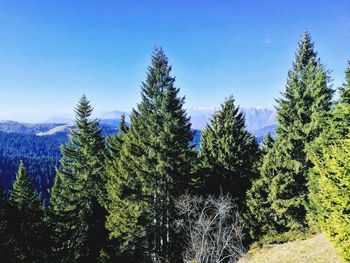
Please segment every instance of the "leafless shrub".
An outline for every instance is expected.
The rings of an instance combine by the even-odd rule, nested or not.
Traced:
[[[244,251],[242,240],[242,220],[232,199],[228,196],[221,195],[216,198],[212,196],[205,198],[197,196],[184,195],[177,200],[176,207],[182,219],[177,221],[177,226],[185,233],[187,244],[184,255],[184,262],[212,263],[235,262],[243,255]]]

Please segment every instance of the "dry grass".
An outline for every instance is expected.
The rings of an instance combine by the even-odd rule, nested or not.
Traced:
[[[238,263],[307,263],[340,263],[341,261],[337,255],[335,249],[325,236],[323,234],[319,234],[315,236],[306,240],[301,240],[278,245],[273,245],[265,246],[261,249],[258,248],[250,250]]]

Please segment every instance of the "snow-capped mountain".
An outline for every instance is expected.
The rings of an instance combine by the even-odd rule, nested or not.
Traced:
[[[242,108],[243,114],[244,112],[246,122],[246,126],[248,130],[254,133],[259,130],[263,129],[265,127],[272,127],[276,122],[276,118],[275,120],[276,115],[275,111],[271,109],[258,107],[252,107],[250,108]],[[214,109],[202,108],[191,108],[187,110],[191,117],[192,127],[196,129],[202,130],[208,122],[210,118],[215,111]]]

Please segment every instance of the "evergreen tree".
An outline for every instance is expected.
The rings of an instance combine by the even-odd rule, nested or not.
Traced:
[[[116,226],[120,226],[121,224],[120,218],[116,217],[119,212],[120,206],[118,206],[121,197],[118,190],[118,165],[121,148],[126,134],[127,134],[129,128],[126,124],[125,118],[125,114],[121,115],[121,119],[118,130],[118,134],[114,134],[106,137],[106,144],[105,169],[104,173],[106,177],[106,199],[104,203],[104,206],[107,212],[106,223],[106,227],[113,230]],[[121,247],[122,243],[115,239],[113,234],[111,232],[110,236],[111,240],[109,246],[112,252],[108,253],[112,256],[117,255],[115,260],[126,261],[130,261],[132,258],[121,258],[126,256]]]
[[[207,125],[202,134],[201,141],[201,146],[200,157],[202,161],[202,165],[204,170],[204,182],[205,193],[219,195],[220,193],[229,194],[233,197],[238,199],[239,204],[243,206],[246,192],[252,181],[258,175],[258,165],[260,157],[260,153],[258,145],[254,136],[245,130],[245,120],[243,114],[235,104],[234,98],[231,96],[222,104],[220,110],[213,115],[210,125]]]
[[[325,128],[325,122],[331,108],[333,91],[329,86],[330,79],[327,72],[317,57],[310,35],[306,32],[300,42],[293,67],[288,76],[286,91],[281,99],[277,100],[278,105],[277,109],[278,111],[277,118],[278,122],[276,143],[283,146],[277,146],[282,157],[276,164],[276,173],[272,181],[270,198],[272,203],[272,207],[276,214],[276,221],[284,231],[303,229],[306,225],[306,213],[308,189],[307,185],[310,172],[312,165],[308,152],[308,148],[320,135]]]
[[[342,87],[339,88],[339,99],[334,110],[330,120],[328,127],[329,127],[327,131],[329,135],[327,139],[328,141],[346,137],[349,133],[350,125],[350,61],[348,61],[348,66],[345,72],[345,82]]]
[[[286,88],[282,98],[277,100],[277,120],[278,124],[276,132],[276,140],[272,150],[273,154],[267,155],[264,161],[264,165],[267,169],[262,169],[262,173],[261,177],[266,178],[272,177],[269,186],[269,191],[266,202],[271,204],[271,216],[273,219],[274,228],[277,233],[302,230],[307,226],[306,217],[306,212],[308,189],[307,185],[310,172],[312,165],[310,158],[309,146],[320,136],[326,125],[325,121],[329,114],[331,108],[333,91],[329,85],[330,78],[327,71],[318,59],[309,33],[305,32],[299,44],[292,70],[289,71]],[[259,188],[254,191],[260,191]]]
[[[93,109],[84,94],[79,101],[78,105],[75,110],[76,115],[75,128],[71,132],[68,143],[61,147],[62,154],[61,165],[56,172],[55,182],[52,191],[50,210],[51,224],[53,228],[53,237],[55,244],[54,252],[56,256],[56,261],[65,262],[97,262],[103,253],[107,238],[107,234],[104,227],[106,213],[101,204],[105,197],[105,179],[102,172],[104,157],[104,142],[99,125],[99,121],[90,119]]]
[[[10,196],[10,203],[13,208],[11,214],[10,225],[9,227],[14,239],[14,250],[12,256],[12,260],[16,261],[17,260],[23,262],[38,262],[43,261],[43,253],[45,249],[45,245],[43,237],[43,213],[41,201],[39,200],[38,196],[35,192],[34,187],[28,175],[22,162],[20,162],[16,178],[13,185],[13,189]]]
[[[350,60],[347,65],[349,65],[345,72],[345,76],[346,82],[339,89],[339,98],[327,121],[327,125],[321,136],[318,138],[310,148],[311,156],[314,162],[319,163],[317,159],[323,159],[324,149],[332,146],[340,141],[348,138],[350,123]],[[320,169],[312,169],[310,174],[309,185],[309,204],[308,209],[309,215],[309,219],[315,226],[323,223],[318,221],[322,218],[322,204],[320,204],[318,196],[319,196],[320,188],[318,183],[320,175],[319,173]]]
[[[275,167],[273,165],[276,159],[276,147],[273,148],[274,140],[268,132],[264,138],[261,148],[262,148],[263,160],[262,164],[260,168],[260,177],[253,182],[252,187],[248,190],[247,195],[247,206],[248,208],[244,215],[250,238],[254,240],[258,239],[264,235],[264,233],[271,232],[274,228],[273,212],[271,208],[271,203],[268,198],[269,194],[269,187],[274,176],[274,171]]]
[[[131,127],[124,138],[119,158],[114,202],[111,206],[116,207],[109,217],[119,223],[109,226],[112,236],[117,238],[123,242],[123,248],[133,248],[141,253],[137,255],[139,261],[145,262],[149,261],[158,262],[172,262],[181,255],[177,249],[179,243],[173,224],[175,216],[174,211],[174,200],[187,189],[191,170],[190,164],[195,152],[190,144],[193,137],[189,120],[183,107],[185,99],[178,96],[179,89],[174,86],[175,79],[170,74],[171,68],[168,64],[168,60],[162,49],[155,49],[152,56],[152,64],[148,68],[146,81],[142,84],[141,101],[131,115]]]
[[[339,98],[331,112],[331,114],[325,120],[326,125],[322,133],[309,147],[310,156],[315,160],[318,158],[322,158],[324,148],[332,145],[338,141],[346,138],[349,133],[350,121],[350,61],[348,61],[349,66],[346,70],[346,82],[339,89]],[[309,201],[307,206],[308,210],[308,221],[317,229],[319,225],[318,218],[319,220],[319,211],[318,194],[319,190],[318,179],[319,176],[317,168],[310,171],[308,186],[309,192],[308,197]]]
[[[269,151],[273,146],[274,140],[270,133],[268,133],[270,132],[266,133],[261,144],[261,148],[263,156],[266,156]]]
[[[314,194],[317,199],[317,203],[318,221],[323,231],[325,231],[335,246],[341,250],[344,262],[350,262],[350,231],[349,227],[350,223],[350,164],[349,160],[350,152],[350,139],[348,138],[339,140],[332,145],[324,146],[321,158],[314,158],[315,167],[313,168],[318,176],[318,192]]]

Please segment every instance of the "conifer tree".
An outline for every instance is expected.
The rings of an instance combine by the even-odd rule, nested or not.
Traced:
[[[350,133],[350,62],[349,60],[348,66],[345,72],[345,76],[346,82],[339,89],[339,98],[327,121],[327,127],[321,135],[310,148],[312,160],[319,164],[319,160],[324,159],[324,150],[332,146],[342,140],[347,139]],[[323,223],[318,221],[323,218],[322,213],[322,205],[319,198],[320,187],[319,186],[320,169],[312,169],[310,174],[309,185],[309,202],[308,211],[309,220],[313,222],[316,226]]]
[[[15,259],[24,262],[39,262],[43,260],[43,253],[45,249],[45,245],[43,237],[43,217],[42,204],[38,197],[22,162],[20,162],[16,178],[13,185],[13,189],[10,196],[10,203],[13,208],[11,215],[11,226],[9,226],[14,238],[14,244],[13,259]]]
[[[178,96],[179,89],[174,86],[175,79],[170,74],[171,68],[168,64],[168,60],[162,49],[155,49],[152,56],[152,64],[148,68],[146,81],[142,83],[141,101],[131,115],[131,126],[124,139],[120,154],[118,165],[118,174],[116,192],[117,197],[114,201],[113,207],[118,208],[109,216],[120,223],[109,227],[111,235],[123,241],[123,246],[137,249],[142,254],[136,254],[140,261],[145,262],[149,261],[158,262],[172,262],[181,255],[176,249],[179,244],[173,225],[175,216],[174,211],[174,200],[187,189],[191,169],[190,165],[194,152],[191,142],[193,137],[189,120],[183,107],[185,99]]]
[[[314,194],[317,199],[318,222],[322,229],[341,252],[344,262],[350,262],[350,231],[349,227],[350,223],[350,164],[349,160],[350,152],[350,139],[348,138],[339,140],[332,145],[328,145],[323,148],[323,152],[321,158],[314,158],[315,167],[313,168],[318,175],[317,179],[318,185],[318,192]]]
[[[107,212],[106,223],[107,229],[112,229],[113,231],[115,227],[121,225],[121,222],[117,216],[115,215],[119,213],[120,206],[118,206],[121,197],[118,190],[118,165],[121,148],[126,134],[127,134],[129,128],[128,127],[125,120],[125,114],[123,114],[119,124],[118,133],[106,137],[105,169],[104,173],[106,178],[106,198],[104,202],[104,206]],[[115,239],[112,233],[110,235],[111,240],[109,246],[113,252],[109,253],[113,256],[117,255],[117,260],[121,260],[128,261],[132,259],[121,258],[127,253],[122,253],[122,243]]]
[[[345,138],[349,134],[350,124],[350,61],[348,61],[348,66],[345,72],[345,82],[342,87],[339,88],[339,99],[334,110],[332,115],[330,119],[329,125],[328,134],[332,134],[333,139],[328,135],[328,141],[333,140],[339,138]]]
[[[269,187],[271,183],[272,179],[274,175],[274,167],[273,165],[276,158],[275,148],[273,147],[274,141],[271,135],[267,133],[264,138],[261,148],[262,148],[263,160],[262,164],[260,168],[260,177],[253,182],[252,187],[248,190],[247,195],[247,206],[248,208],[244,215],[250,238],[256,240],[262,237],[265,233],[270,232],[274,229],[274,222],[272,217],[273,213],[271,207],[271,203],[268,198],[269,192]]]
[[[331,108],[333,91],[329,85],[330,79],[327,71],[318,59],[309,33],[305,32],[299,44],[294,63],[292,68],[288,74],[286,89],[281,98],[277,100],[277,121],[276,140],[272,149],[273,155],[267,155],[264,164],[268,169],[262,169],[262,177],[267,178],[272,176],[269,186],[269,193],[266,202],[271,203],[271,215],[276,233],[303,230],[307,225],[306,219],[308,188],[307,186],[310,170],[313,166],[310,160],[309,146],[320,136],[326,125],[325,120],[328,116]]]
[[[278,120],[276,144],[282,145],[277,147],[282,158],[276,164],[276,173],[272,181],[270,199],[272,203],[272,207],[276,214],[276,220],[279,225],[284,227],[283,231],[296,230],[303,229],[306,225],[306,213],[308,189],[307,185],[310,172],[312,165],[308,152],[308,148],[320,135],[325,128],[325,120],[329,114],[331,108],[333,91],[329,85],[330,78],[327,71],[318,59],[309,33],[305,32],[297,50],[295,61],[293,65],[293,69],[289,71],[286,90],[281,99],[277,100],[278,105],[277,110],[277,120]]]
[[[261,144],[261,148],[263,156],[267,156],[266,155],[268,152],[273,146],[274,140],[270,133],[268,133],[270,132],[266,133]]]
[[[85,95],[81,97],[75,111],[76,115],[75,126],[70,135],[69,142],[61,147],[62,157],[61,162],[61,166],[57,168],[55,182],[52,191],[50,208],[51,222],[53,229],[53,238],[55,243],[54,252],[57,261],[64,262],[97,262],[102,254],[107,238],[107,234],[104,227],[106,213],[101,204],[103,202],[105,189],[105,179],[103,176],[102,169],[104,161],[104,142],[99,125],[99,121],[90,119],[93,109],[90,104]]]
[[[258,173],[258,165],[260,154],[258,145],[254,136],[245,129],[245,120],[243,114],[235,104],[234,98],[231,96],[222,104],[220,110],[214,114],[209,125],[207,125],[202,134],[201,141],[201,148],[200,157],[202,161],[202,165],[205,170],[204,181],[205,193],[218,195],[221,193],[228,194],[237,199],[241,206],[245,200],[245,194],[251,183]]]

